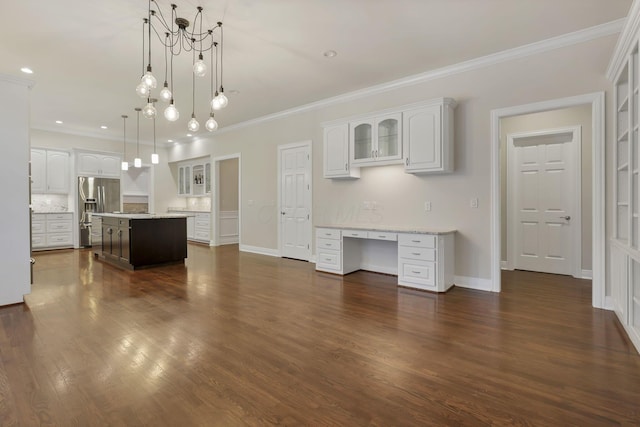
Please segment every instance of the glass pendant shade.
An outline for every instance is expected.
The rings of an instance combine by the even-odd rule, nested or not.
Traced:
[[[157,153],[153,153],[152,155],[151,153],[151,163],[154,164],[159,164],[159,155]]]
[[[157,81],[155,77],[153,75],[149,69],[143,76],[141,81],[145,84],[148,88],[153,89],[157,87]]]
[[[122,161],[121,166],[121,170],[126,171],[128,170],[128,162],[126,161]]]
[[[211,102],[211,108],[215,110],[220,110],[221,108],[218,95],[215,95]]]
[[[156,115],[156,109],[150,101],[142,110],[142,112],[143,116],[149,119],[154,118]]]
[[[142,164],[141,158],[136,157],[134,160],[134,166],[135,168],[139,168],[143,165]]]
[[[188,127],[187,125],[189,131],[194,132],[198,131],[199,127],[199,124],[194,115],[192,115],[192,117],[188,123]]]
[[[228,104],[228,98],[223,94],[225,93],[221,92],[218,97],[218,101],[220,106],[220,108],[225,108]]]
[[[178,120],[179,116],[179,112],[172,101],[171,103],[164,111],[164,115],[166,119],[173,122],[174,121]]]
[[[194,63],[193,67],[193,71],[196,76],[201,77],[205,76],[206,75],[207,67],[203,60],[199,59]]]
[[[148,86],[142,81],[136,86],[136,93],[142,98],[148,98],[149,96],[150,90]]]
[[[212,114],[205,124],[206,129],[211,132],[216,130],[218,128],[218,124],[216,120],[214,119],[213,114]]]
[[[163,88],[160,92],[159,96],[161,100],[165,102],[169,102],[172,98],[172,94],[168,87],[167,82],[165,82]]]

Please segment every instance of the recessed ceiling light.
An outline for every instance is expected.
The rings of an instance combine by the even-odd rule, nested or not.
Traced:
[[[55,123],[58,124],[63,124],[63,122],[59,120],[56,120]]]
[[[336,56],[337,56],[337,52],[333,50],[328,50],[324,52],[323,55],[328,58],[332,58]]]
[[[33,70],[29,69],[31,68],[26,67],[22,67],[20,70],[24,73],[29,74],[33,74]]]
[[[101,129],[107,129],[107,126],[101,125],[103,126],[100,126]]]
[[[188,137],[192,137],[193,135],[189,133],[185,135]]]
[[[171,143],[174,141],[172,139],[168,139],[167,142]]]

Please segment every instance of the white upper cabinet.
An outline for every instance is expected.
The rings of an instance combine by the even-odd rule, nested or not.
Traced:
[[[349,126],[347,122],[339,125],[324,127],[324,157],[324,178],[359,178],[360,172],[358,168],[350,167],[349,154]]]
[[[77,152],[77,174],[84,176],[104,177],[113,178],[120,178],[121,170],[121,158],[116,155],[87,152]]]
[[[32,179],[31,191],[36,194],[43,193],[68,194],[70,189],[69,180],[69,153],[63,151],[39,149],[31,149],[31,181]]]
[[[351,161],[352,165],[368,166],[397,163],[402,160],[401,117],[401,113],[394,113],[350,122],[349,126],[350,130],[350,139]]]
[[[403,147],[405,158],[405,171],[411,173],[441,173],[453,171],[453,116],[454,100],[444,99],[437,103],[403,111]]]
[[[208,158],[203,158],[183,162],[178,165],[178,196],[205,196],[210,194],[212,185],[211,180],[211,163]]]

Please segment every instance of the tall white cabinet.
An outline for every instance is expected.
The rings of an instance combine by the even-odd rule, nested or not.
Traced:
[[[611,299],[614,310],[637,349],[640,351],[640,178],[640,136],[639,132],[640,120],[640,72],[638,34],[630,47],[614,81],[614,106],[615,156],[613,164],[614,176],[613,215],[614,224],[613,237],[611,241],[610,264]]]
[[[3,276],[0,282],[0,305],[19,303],[24,301],[24,295],[29,294],[31,289],[30,280],[29,181],[29,163],[30,151],[29,128],[29,104],[31,81],[10,76],[0,75],[0,139],[3,143],[3,151],[0,157],[0,182],[6,183],[3,187],[3,197],[2,220],[0,224],[0,254],[0,270]]]

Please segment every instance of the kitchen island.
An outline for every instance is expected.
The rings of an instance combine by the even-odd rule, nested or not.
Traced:
[[[93,252],[100,260],[121,268],[132,270],[167,264],[182,263],[187,256],[187,238],[186,215],[180,214],[146,214],[96,213],[92,215],[102,217],[102,238],[100,250]]]

